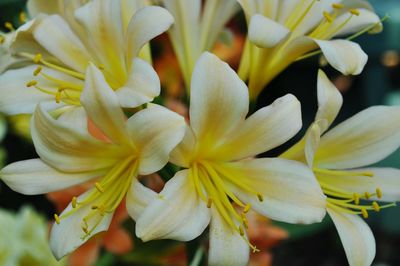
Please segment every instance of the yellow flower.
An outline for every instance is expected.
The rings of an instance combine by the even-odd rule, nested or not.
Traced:
[[[171,162],[188,169],[179,171],[165,186],[158,196],[151,200],[145,210],[139,215],[136,225],[136,235],[146,241],[157,238],[168,238],[187,241],[197,238],[210,223],[210,242],[209,265],[247,265],[250,246],[254,251],[258,250],[249,241],[246,234],[248,223],[246,213],[252,209],[267,217],[292,223],[311,223],[321,221],[325,214],[325,199],[311,171],[303,164],[293,161],[276,158],[254,158],[255,156],[286,142],[301,128],[301,115],[299,101],[292,95],[287,95],[277,100],[271,105],[261,109],[246,119],[249,104],[247,87],[229,66],[210,53],[204,53],[199,59],[194,69],[191,83],[190,122],[183,140],[171,154]]]
[[[39,102],[49,111],[58,108],[60,112],[70,111],[81,105],[80,99],[85,80],[85,71],[90,61],[102,70],[108,84],[115,92],[122,107],[132,108],[151,101],[160,94],[160,86],[158,77],[149,63],[138,58],[141,48],[153,38],[168,29],[174,20],[166,9],[155,6],[144,7],[138,10],[143,5],[143,1],[107,0],[93,0],[82,6],[80,1],[61,1],[66,9],[65,13],[48,15],[42,14],[35,19],[25,24],[16,34],[15,40],[11,47],[18,56],[30,59],[33,64],[22,68],[8,71],[0,76],[0,111],[10,115],[24,113],[32,113]],[[43,4],[43,0],[34,2]]]
[[[140,210],[142,205],[140,200],[155,193],[140,184],[137,180],[138,175],[146,175],[158,171],[168,162],[170,152],[183,138],[185,126],[184,118],[158,105],[153,105],[136,113],[127,120],[119,104],[119,100],[101,73],[94,65],[90,65],[85,78],[86,84],[81,98],[84,110],[78,109],[56,120],[47,113],[40,104],[35,111],[32,122],[32,138],[40,158],[13,163],[1,170],[0,178],[15,191],[29,195],[46,193],[62,189],[93,179],[93,187],[82,195],[71,198],[71,204],[59,215],[54,215],[56,223],[52,228],[50,244],[53,252],[58,259],[77,248],[93,235],[108,228],[115,210],[127,194],[126,202],[128,210]],[[85,111],[90,120],[104,137],[99,138],[88,129]]]
[[[342,97],[340,93],[321,70],[318,76],[318,103],[319,107],[314,122],[309,128],[303,139],[283,154],[281,158],[294,159],[307,163],[314,173],[324,193],[327,197],[327,211],[335,224],[345,250],[350,266],[370,265],[375,255],[375,240],[369,227],[358,214],[361,214],[364,218],[368,218],[368,212],[373,211],[377,212],[394,204],[380,205],[378,201],[395,201],[400,199],[400,170],[392,168],[359,168],[379,162],[400,147],[400,107],[374,106],[362,111],[331,129],[327,130],[337,116],[342,104]]]
[[[312,0],[285,1],[269,0],[237,0],[241,5],[245,13],[248,23],[248,41],[246,45],[238,75],[244,80],[249,80],[250,99],[254,100],[268,83],[292,63],[313,50],[320,48],[329,63],[336,69],[344,74],[359,74],[362,70],[367,61],[367,56],[357,43],[342,39],[330,40],[336,37],[353,33],[359,33],[368,29],[372,32],[379,32],[382,27],[380,20],[366,1],[336,0],[326,0],[322,1]]]

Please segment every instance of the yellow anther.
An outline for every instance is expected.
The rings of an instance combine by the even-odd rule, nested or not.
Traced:
[[[25,12],[20,12],[19,17],[20,22],[25,23],[27,20]]]
[[[368,192],[366,192],[364,193],[365,199],[367,199],[368,200],[371,196],[372,195]]]
[[[360,15],[360,11],[356,9],[350,9],[349,12],[353,15],[359,16]]]
[[[72,207],[75,208],[76,208],[77,204],[77,198],[75,197],[73,197],[71,203],[72,203]]]
[[[357,205],[359,205],[360,201],[360,195],[358,193],[354,193],[353,196],[354,203]]]
[[[40,66],[39,66],[34,70],[33,75],[36,76],[42,71],[42,67]]]
[[[366,209],[362,208],[361,211],[363,218],[366,218],[364,219],[368,218],[368,213]]]
[[[88,228],[84,226],[82,226],[82,229],[85,234],[89,234]]]
[[[380,207],[378,203],[377,203],[375,200],[372,204],[373,209],[377,212],[379,212],[380,211]]]
[[[241,236],[244,236],[244,230],[242,226],[240,224],[239,228],[239,232]]]
[[[105,68],[106,67],[102,64],[98,65],[98,67],[100,70],[104,70]]]
[[[61,95],[62,97],[61,92],[62,91],[58,90],[55,95],[55,99],[56,103],[60,103],[61,101]]]
[[[54,214],[54,218],[56,223],[59,224],[60,224],[61,221],[58,215],[56,214]]]
[[[376,188],[376,193],[378,198],[382,198],[382,192],[380,188]]]
[[[30,81],[27,83],[26,84],[27,87],[31,87],[37,85],[37,81],[33,80],[31,81]]]
[[[243,219],[243,224],[246,229],[250,228],[249,227],[249,224],[247,218],[243,218],[242,221]]]
[[[213,199],[209,198],[207,204],[207,208],[211,208],[212,204],[212,200]]]
[[[14,28],[12,24],[13,23],[7,22],[5,22],[4,27],[9,30],[12,31],[14,30]]]
[[[372,172],[363,172],[362,174],[365,176],[369,177],[373,177],[374,175],[374,173]]]
[[[35,55],[33,59],[34,64],[35,63],[39,63],[40,62],[42,58],[42,54],[39,53]]]
[[[262,202],[264,201],[264,199],[262,195],[258,193],[257,196],[259,201]]]
[[[336,9],[341,9],[345,6],[343,4],[335,3],[331,5],[333,6],[332,7]]]
[[[332,23],[334,19],[333,18],[330,14],[330,12],[329,14],[326,10],[325,12],[324,10],[323,15],[328,22],[331,23]]]
[[[95,210],[99,208],[97,205],[94,205],[90,207],[92,208],[90,209]]]
[[[3,44],[5,40],[5,37],[0,35],[0,44]]]
[[[103,193],[104,192],[104,188],[100,185],[101,184],[97,182],[96,181],[95,186],[100,193]]]
[[[246,206],[245,206],[243,211],[244,213],[248,213],[251,208],[251,205],[250,204],[246,204]]]

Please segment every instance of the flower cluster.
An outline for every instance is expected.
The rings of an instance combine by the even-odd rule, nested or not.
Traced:
[[[391,206],[400,198],[399,169],[366,167],[385,158],[400,146],[400,107],[372,106],[330,129],[342,105],[342,95],[320,69],[318,76],[318,109],[315,119],[299,142],[276,158],[264,157],[264,153],[285,143],[302,129],[301,104],[294,95],[288,94],[257,110],[249,108],[269,82],[293,62],[321,52],[329,64],[343,74],[360,75],[368,57],[352,39],[367,31],[375,33],[382,29],[381,20],[365,0],[304,0],[288,1],[266,0],[165,0],[159,1],[131,0],[62,0],[58,1],[28,0],[29,19],[16,29],[9,24],[10,33],[1,36],[0,71],[0,111],[9,116],[30,115],[30,135],[39,158],[11,163],[0,171],[0,177],[11,189],[24,194],[33,195],[59,191],[70,197],[68,206],[60,213],[55,214],[50,239],[51,250],[56,258],[60,259],[78,248],[98,233],[108,230],[116,210],[124,203],[130,217],[135,221],[135,234],[143,240],[166,239],[189,241],[199,237],[208,227],[209,235],[208,265],[247,265],[250,252],[259,252],[248,231],[252,225],[249,210],[274,220],[290,223],[308,224],[321,222],[327,212],[336,226],[350,265],[370,265],[375,255],[375,242],[371,231],[364,220],[369,214]],[[159,76],[152,66],[153,60],[149,41],[164,32],[168,33],[182,75],[182,83],[174,83],[188,97],[172,106],[162,94]],[[238,73],[211,52],[217,43],[230,32],[224,27],[241,8],[248,23],[248,35],[244,45]],[[145,180],[157,172],[165,179],[165,186],[157,193]],[[81,184],[87,190],[81,194],[72,195],[62,190]],[[188,108],[187,118],[179,114],[178,107]],[[352,34],[348,39],[331,39]]]

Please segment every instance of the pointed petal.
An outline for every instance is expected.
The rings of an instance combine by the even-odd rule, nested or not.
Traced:
[[[333,36],[341,36],[359,32],[359,31],[363,30],[372,25],[377,25],[372,29],[372,33],[378,33],[382,31],[383,27],[379,17],[374,11],[363,8],[357,8],[359,15],[353,15],[348,12],[339,16],[334,20],[332,24],[332,28],[336,28],[340,25],[345,25]],[[343,24],[346,20],[348,20],[351,15],[352,17],[347,23]],[[367,1],[361,1],[365,3]]]
[[[42,45],[49,52],[55,57],[73,69],[82,73],[84,73],[87,65],[90,60],[89,54],[84,45],[71,29],[65,20],[58,15],[52,15],[46,17],[39,21],[37,26],[34,28],[33,35],[36,41]]]
[[[342,96],[338,90],[322,70],[319,70],[318,75],[317,93],[318,95],[318,110],[316,115],[315,120],[316,121],[324,119],[327,121],[326,127],[321,128],[321,134],[326,131],[328,127],[332,124],[336,117],[339,112],[343,102]]]
[[[31,17],[35,17],[41,13],[52,14],[58,13],[60,10],[60,4],[59,6],[60,1],[56,1],[36,0],[30,0],[28,1],[27,2],[27,8],[28,12]]]
[[[126,42],[127,56],[126,61],[131,62],[133,58],[137,56],[141,48],[148,42],[155,37],[159,35],[168,29],[174,21],[174,20],[170,13],[165,9],[160,7],[154,6],[148,6],[150,7],[145,7],[136,12],[129,23]]]
[[[216,211],[213,211],[210,226],[210,236],[209,259],[208,264],[214,266],[224,266],[229,265],[244,266],[248,264],[249,258],[249,246],[240,235],[237,231],[232,230],[219,215]]]
[[[75,125],[76,127],[81,129],[84,131],[88,131],[88,121],[86,113],[83,107],[76,107],[74,106],[69,108],[64,112],[61,115],[57,120],[62,122],[63,123],[70,123],[71,125]]]
[[[126,143],[128,138],[125,127],[126,118],[119,104],[118,98],[113,90],[108,85],[101,71],[97,67],[92,64],[90,64],[87,69],[85,87],[81,95],[81,102],[89,117],[99,129],[103,131],[114,143]]]
[[[290,34],[290,30],[283,25],[273,20],[259,14],[255,14],[257,15],[252,16],[249,26],[249,30],[248,37],[254,44],[262,48],[270,48],[275,46],[281,42]]]
[[[232,169],[231,174],[240,178],[249,180],[248,185],[256,192],[263,196],[264,200],[260,202],[256,195],[243,190],[238,187],[234,187],[237,196],[244,202],[251,204],[252,208],[259,213],[275,220],[291,223],[296,223],[309,224],[321,221],[325,215],[325,198],[320,187],[311,170],[305,165],[299,162],[276,158],[264,158],[243,161],[231,164]]]
[[[30,195],[42,194],[62,189],[85,182],[101,175],[103,171],[84,172],[75,174],[61,172],[49,166],[39,159],[32,159],[30,160],[20,161],[8,165],[1,170],[0,173],[1,180],[3,181],[13,190],[23,194]]]
[[[135,146],[140,151],[139,174],[144,175],[153,173],[159,170],[168,162],[170,153],[183,138],[185,131],[185,123],[184,118],[176,113],[171,111],[164,107],[153,104],[152,103],[149,107],[133,115],[127,122],[127,129]]]
[[[91,237],[82,238],[85,234],[82,229],[83,218],[91,211],[91,205],[87,204],[88,205],[83,205],[72,214],[64,218],[62,218],[60,224],[54,223],[50,235],[50,244],[53,254],[58,260],[70,253],[86,242]],[[97,219],[101,218],[101,222],[97,225],[91,234],[92,236],[102,231],[106,231],[111,223],[113,213],[106,213],[104,216],[100,217],[100,213],[88,220],[88,227],[92,228]],[[90,192],[89,190],[77,198],[78,202],[85,200],[85,198]],[[73,209],[70,203],[67,208],[60,214],[60,217]]]
[[[367,62],[368,58],[367,54],[362,50],[359,44],[350,41],[344,40],[319,40],[313,39],[319,46],[330,65],[340,72],[345,75],[357,75],[361,73],[364,67]]]
[[[157,74],[150,64],[143,60],[136,57],[133,61],[130,74],[127,83],[123,87],[119,88],[116,92],[120,105],[127,108],[133,108],[152,101],[154,98],[160,94],[160,82],[159,78]]]
[[[225,160],[236,160],[257,155],[276,147],[284,143],[296,134],[302,127],[300,102],[293,95],[289,94],[276,100],[270,105],[259,110],[244,121],[245,122],[237,127],[227,139],[231,139],[219,147],[214,157]]]
[[[193,148],[196,144],[196,140],[194,134],[192,130],[189,126],[186,126],[185,134],[181,143],[179,143],[177,147],[171,152],[170,157],[170,161],[175,164],[182,167],[188,168],[190,167],[190,163],[194,155],[192,151],[193,151]]]
[[[341,239],[350,266],[370,266],[376,254],[375,240],[370,228],[364,221],[362,218],[356,215],[336,211],[335,209],[329,208],[327,210],[335,225]]]
[[[53,119],[45,110],[39,106],[36,110],[31,125],[32,138],[37,152],[44,162],[58,170],[69,172],[84,172],[107,168],[115,164],[124,154],[123,148],[119,147],[99,141],[92,137],[85,131],[70,123],[67,123]]]
[[[127,194],[126,199],[126,206],[128,213],[132,219],[136,221],[150,203],[153,200],[157,197],[157,193],[141,184],[136,178],[132,182],[131,187]]]
[[[210,220],[210,212],[205,203],[197,195],[189,175],[189,170],[184,170],[179,172],[171,179],[166,183],[164,188],[160,193],[147,207],[139,217],[136,224],[136,235],[144,241],[148,241],[154,239],[173,239],[183,241],[188,241],[193,239],[200,235],[208,225]]]
[[[318,167],[332,169],[341,169],[361,167],[367,165],[380,161],[396,150],[400,145],[400,107],[375,106],[364,110],[343,122],[326,133],[321,139],[320,146],[315,157],[315,160]]]
[[[243,82],[231,68],[211,53],[205,52],[198,60],[194,69],[191,84],[190,117],[190,124],[194,132],[198,142],[210,140],[212,145],[224,138],[222,137],[232,130],[237,128],[237,126],[243,122],[248,112],[248,91],[246,86]]]

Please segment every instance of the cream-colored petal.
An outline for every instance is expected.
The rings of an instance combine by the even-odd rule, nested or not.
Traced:
[[[270,48],[275,46],[280,43],[289,36],[290,30],[283,25],[273,20],[259,14],[255,14],[257,15],[252,16],[249,26],[248,38],[257,46],[264,48]]]
[[[126,118],[119,104],[118,97],[107,83],[101,71],[97,67],[92,64],[90,64],[87,69],[84,89],[81,95],[81,102],[87,113],[89,118],[93,121],[95,125],[115,143],[128,143],[128,138],[125,126]]]
[[[133,61],[131,71],[128,80],[123,87],[117,89],[116,94],[122,107],[133,108],[141,105],[145,103],[150,102],[156,97],[160,94],[160,82],[159,78],[157,74],[150,64],[143,60],[136,57]]]
[[[88,135],[87,131],[79,128],[75,125],[53,119],[40,105],[36,110],[33,117],[31,125],[31,132],[33,141],[35,145],[36,151],[44,162],[60,171],[73,172],[85,172],[108,168],[113,165],[124,156],[124,148],[99,141]]]
[[[55,1],[41,0],[28,0],[26,5],[27,9],[28,12],[31,17],[35,17],[40,14],[42,13],[49,14],[55,14],[60,12],[60,1],[56,0]]]
[[[153,173],[159,170],[168,162],[170,153],[184,137],[185,131],[185,123],[184,118],[176,113],[158,105],[152,104],[147,108],[133,115],[127,122],[127,129],[135,146],[139,151],[139,174],[144,175]]]
[[[254,191],[251,193],[231,184],[238,198],[245,202],[250,204],[254,210],[272,219],[292,223],[310,224],[321,221],[325,215],[326,201],[319,184],[315,178],[311,170],[305,165],[299,162],[276,158],[262,158],[247,160],[231,164],[231,174],[237,178],[248,180],[248,184]],[[259,201],[257,193],[263,196],[263,201]]]
[[[393,152],[400,146],[400,107],[375,106],[362,111],[343,122],[327,132],[321,139],[320,146],[316,154],[315,159],[316,165],[321,168],[340,169],[353,168],[365,166],[380,161]]]
[[[193,239],[200,235],[208,225],[210,220],[210,212],[205,203],[197,196],[196,191],[189,176],[189,170],[183,170],[175,174],[173,178],[166,183],[164,188],[154,200],[150,203],[137,220],[136,227],[136,235],[144,241],[148,241],[154,239],[173,239],[183,241],[188,241]]]
[[[58,15],[52,15],[44,18],[39,21],[37,26],[34,28],[33,35],[36,41],[44,47],[50,53],[55,57],[73,69],[80,72],[85,72],[87,65],[90,60],[89,54],[84,45],[71,29],[65,20]]]
[[[383,28],[382,24],[378,15],[374,12],[370,10],[363,8],[358,8],[359,15],[353,15],[349,12],[348,12],[337,17],[332,24],[332,28],[335,28],[344,23],[351,15],[351,19],[345,25],[345,26],[340,29],[334,36],[339,36],[351,34],[356,33],[369,27],[373,25],[376,25],[372,30],[373,33],[379,33]],[[367,1],[362,1],[365,2]]]
[[[244,266],[248,264],[249,258],[249,247],[245,240],[243,239],[237,231],[235,231],[228,225],[226,223],[220,215],[215,210],[212,212],[212,216],[210,226],[210,242],[208,264],[211,266]]]
[[[157,195],[157,193],[143,185],[142,185],[136,178],[132,180],[131,187],[126,196],[126,206],[128,213],[132,219],[136,221],[143,212],[145,208],[149,205],[151,201],[155,199]]]
[[[349,41],[345,40],[331,40],[327,41],[323,40],[318,40],[314,39],[322,51],[323,54],[331,66],[345,75],[357,75],[361,73],[364,67],[367,62],[368,58],[367,54],[361,49],[360,45],[354,42]]]
[[[357,174],[350,176],[343,176],[324,174],[318,174],[318,179],[322,181],[345,191],[349,191],[351,193],[357,193],[363,196],[367,192],[371,195],[370,199],[377,201],[392,202],[400,200],[400,170],[395,168],[375,167],[370,168],[360,168],[349,171],[349,172],[362,173],[372,173],[373,177]],[[381,198],[377,197],[376,192],[378,188],[382,194]]]
[[[30,160],[20,161],[8,165],[0,171],[0,178],[13,190],[23,194],[30,195],[42,194],[62,189],[85,182],[90,179],[100,176],[103,171],[84,172],[75,174],[61,172],[49,166],[39,159],[32,159]]]
[[[321,134],[326,131],[335,119],[341,108],[343,101],[342,95],[332,82],[328,78],[325,73],[321,69],[318,72],[317,95],[318,93],[318,110],[314,121],[322,120],[326,120],[327,122],[325,127],[321,127]]]
[[[276,100],[270,105],[259,110],[248,118],[234,130],[230,135],[225,138],[229,139],[223,145],[218,148],[213,156],[216,158],[227,160],[236,160],[257,155],[276,147],[284,143],[296,134],[302,127],[300,102],[293,95],[289,94]]]
[[[191,89],[190,114],[190,124],[194,132],[198,142],[208,143],[207,145],[211,150],[212,146],[223,140],[224,136],[243,122],[248,112],[248,107],[249,101],[247,88],[245,84],[229,66],[211,53],[204,52],[197,62],[192,76]]]
[[[196,144],[196,140],[194,134],[192,130],[189,126],[186,126],[185,134],[181,143],[171,152],[170,157],[170,161],[175,164],[182,167],[188,168],[190,167],[190,163],[194,154],[194,148]]]
[[[327,210],[335,225],[341,239],[350,266],[370,266],[376,254],[375,240],[370,228],[361,217],[353,214],[344,213],[332,208],[328,208]]]
[[[129,23],[126,38],[125,40],[127,57],[126,58],[127,62],[131,62],[134,57],[137,57],[139,52],[142,47],[152,39],[157,36],[166,31],[171,25],[174,21],[174,19],[169,12],[165,9],[160,7],[154,6],[148,6],[150,7],[145,7],[136,12]]]
[[[69,107],[65,107],[66,111],[61,114],[57,119],[63,123],[69,123],[83,130],[88,132],[88,121],[86,113],[83,107],[78,107],[72,106],[74,107],[67,106]]]
[[[82,238],[85,234],[82,229],[83,219],[91,210],[92,205],[87,204],[82,206],[74,213],[64,218],[62,218],[60,224],[54,223],[50,235],[50,246],[54,255],[58,260],[70,253],[86,242],[90,237]],[[90,235],[93,236],[98,233],[107,230],[111,222],[114,213],[106,213],[103,217],[98,214],[87,220],[88,228],[92,228],[98,219],[102,219]],[[89,190],[77,198],[78,202],[84,200],[90,192]],[[60,214],[60,218],[64,214],[73,209],[70,203],[65,210]]]

